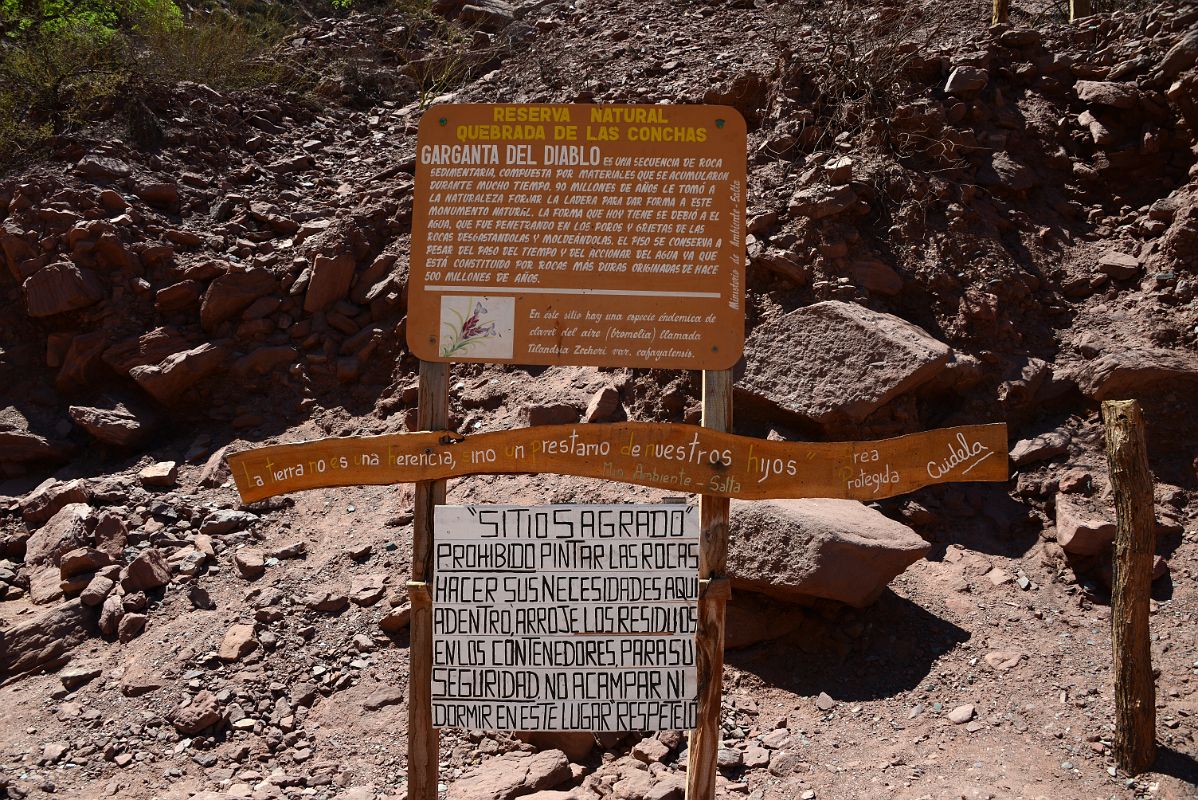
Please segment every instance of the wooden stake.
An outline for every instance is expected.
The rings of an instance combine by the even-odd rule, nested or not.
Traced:
[[[993,5],[992,24],[995,25],[1009,22],[1009,0],[993,0]]]
[[[698,604],[698,627],[695,638],[698,691],[697,722],[689,741],[686,800],[712,800],[715,795],[717,750],[719,746],[724,636],[725,605],[730,592],[725,576],[728,541],[729,499],[703,495],[700,500],[701,538],[699,575],[702,587]],[[730,431],[732,422],[732,376],[730,370],[703,372],[702,426],[721,431]]]
[[[1070,0],[1070,21],[1074,22],[1083,17],[1090,16],[1092,12],[1091,4],[1090,0]]]
[[[1117,763],[1132,776],[1147,770],[1155,760],[1155,690],[1151,661],[1149,614],[1151,573],[1155,547],[1155,528],[1153,483],[1148,463],[1141,409],[1137,401],[1107,401],[1102,403],[1110,477],[1115,499],[1117,517],[1112,600],[1112,634],[1116,711],[1114,750]]]
[[[431,701],[432,641],[432,599],[429,589],[433,576],[433,518],[435,506],[445,502],[446,480],[416,482],[413,518],[413,543],[409,595],[412,606],[409,655],[408,800],[436,800],[438,795],[439,731],[433,727]],[[420,368],[418,403],[418,425],[423,430],[445,430],[448,426],[448,388],[449,364],[421,361]]]

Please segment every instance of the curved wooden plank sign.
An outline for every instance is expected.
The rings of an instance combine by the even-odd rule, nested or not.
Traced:
[[[744,499],[802,498],[811,497],[875,500],[910,492],[931,484],[965,481],[1006,481],[1008,477],[1006,424],[1001,423],[937,429],[878,441],[817,443],[770,441],[728,434],[689,425],[653,423],[620,423],[545,426],[469,435],[442,431],[334,438],[262,447],[233,454],[227,459],[243,502],[249,503],[292,491],[341,486],[426,481],[476,474],[553,473],[597,478],[683,492]]]

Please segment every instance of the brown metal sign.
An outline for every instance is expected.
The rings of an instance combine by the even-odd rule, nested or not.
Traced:
[[[1001,423],[932,430],[879,441],[814,443],[760,440],[687,425],[652,423],[619,423],[546,426],[463,436],[443,431],[325,439],[302,443],[267,446],[230,455],[227,459],[244,503],[298,490],[365,484],[388,484],[481,474],[552,473],[592,477],[683,492],[748,499],[820,497],[875,500],[910,492],[928,485],[962,481],[1005,481],[1008,477],[1006,425]]]
[[[743,287],[746,127],[738,112],[727,106],[547,105],[446,105],[429,108],[419,125],[407,335],[410,350],[421,360],[713,370],[731,367],[742,354],[744,334]]]

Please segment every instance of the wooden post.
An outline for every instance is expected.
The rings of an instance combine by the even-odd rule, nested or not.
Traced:
[[[695,638],[698,693],[697,722],[689,740],[686,800],[712,800],[715,795],[717,750],[719,746],[723,664],[725,604],[730,594],[728,581],[725,576],[728,541],[729,499],[703,495],[700,500],[701,545],[700,550],[700,597],[698,603],[698,627]],[[713,430],[730,431],[732,423],[732,375],[730,370],[703,372],[702,425]]]
[[[1009,0],[993,0],[993,4],[992,25],[1007,23],[1009,20]]]
[[[415,487],[411,581],[408,585],[412,609],[409,657],[408,800],[436,800],[438,795],[439,731],[433,727],[431,701],[432,641],[432,597],[429,589],[433,576],[433,518],[435,506],[445,502],[446,480],[416,482]],[[423,430],[445,430],[448,425],[448,388],[449,364],[421,361],[420,366],[418,405],[418,425]]]
[[[1079,18],[1088,16],[1092,14],[1091,4],[1090,0],[1070,0],[1070,22],[1076,22]]]
[[[1149,617],[1151,573],[1155,547],[1155,528],[1153,483],[1148,464],[1142,414],[1138,401],[1103,401],[1102,406],[1110,477],[1115,499],[1117,519],[1112,596],[1112,635],[1116,712],[1114,751],[1117,763],[1131,775],[1148,770],[1155,760],[1155,691],[1151,660]]]

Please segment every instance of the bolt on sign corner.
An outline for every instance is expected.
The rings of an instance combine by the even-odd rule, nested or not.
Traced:
[[[410,350],[422,360],[724,370],[740,359],[744,338],[743,282],[746,179],[746,126],[732,107],[704,105],[469,104],[433,106],[419,124],[407,337]]]

